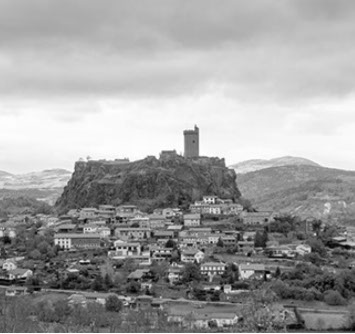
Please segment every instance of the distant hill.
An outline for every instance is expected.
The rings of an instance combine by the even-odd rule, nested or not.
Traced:
[[[267,168],[274,167],[292,165],[296,166],[303,165],[316,166],[320,166],[320,165],[310,160],[304,158],[288,156],[284,156],[286,157],[281,157],[268,160],[260,159],[256,159],[244,161],[230,166],[229,167],[234,169],[237,174],[242,174],[251,172]]]
[[[269,208],[278,211],[291,213],[306,218],[311,216],[323,219],[343,221],[350,221],[355,218],[355,171],[348,171],[322,167],[314,163],[309,165],[290,165],[266,168],[238,175],[238,186],[244,198],[250,199],[253,205],[258,208]]]
[[[4,171],[0,171],[0,198],[5,197],[17,198],[23,196],[41,200],[53,205],[54,203],[61,194],[65,186],[68,182],[72,174],[70,171],[63,169],[51,169],[42,171],[16,175]]]

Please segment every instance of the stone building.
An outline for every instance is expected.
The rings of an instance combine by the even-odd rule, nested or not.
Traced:
[[[199,157],[199,129],[195,124],[194,130],[185,130],[184,133],[184,157],[187,158],[192,158]]]

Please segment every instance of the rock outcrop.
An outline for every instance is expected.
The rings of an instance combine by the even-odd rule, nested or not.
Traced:
[[[234,170],[226,168],[224,159],[203,157],[186,159],[180,156],[160,158],[150,157],[138,161],[125,163],[121,161],[108,161],[104,160],[83,162],[83,161],[76,162],[74,172],[63,192],[62,196],[57,201],[56,206],[59,212],[64,212],[69,209],[107,204],[118,205],[127,203],[134,204],[145,210],[151,210],[157,207],[179,206],[185,207],[192,202],[200,199],[204,195],[212,194],[224,198],[236,200],[241,196],[236,184],[236,175]]]

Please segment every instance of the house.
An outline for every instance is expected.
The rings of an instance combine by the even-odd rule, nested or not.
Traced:
[[[154,238],[158,240],[159,239],[170,239],[174,238],[174,232],[172,231],[162,230],[159,230],[152,232]]]
[[[296,256],[296,252],[290,247],[286,245],[279,245],[281,246],[276,246],[270,247],[265,250],[265,253],[269,256],[267,257],[276,258],[293,258]]]
[[[149,239],[151,236],[151,230],[148,228],[139,228],[123,227],[119,227],[115,229],[115,235],[117,238],[124,239],[131,239],[140,240]]]
[[[141,310],[143,310],[148,309],[152,307],[153,297],[144,295],[140,295],[142,296],[138,296],[135,301],[136,307]]]
[[[27,278],[32,276],[33,274],[32,270],[27,269],[17,268],[18,269],[9,270],[8,272],[8,276],[10,280],[26,280]]]
[[[127,223],[128,223],[128,225],[132,227],[147,228],[149,229],[150,227],[150,219],[147,217],[132,217],[134,218],[130,218]]]
[[[66,233],[59,233],[54,235],[54,244],[59,246],[61,248],[66,250],[73,249],[95,249],[101,247],[100,240],[100,235],[95,233],[80,234]]]
[[[209,207],[209,214],[214,215],[221,215],[222,213],[222,206],[219,204],[211,204]]]
[[[170,219],[176,216],[177,214],[176,209],[170,208],[165,208],[162,210],[162,214],[166,219]]]
[[[212,280],[212,278],[216,275],[221,275],[225,272],[226,268],[226,264],[221,262],[205,262],[207,263],[202,263],[200,269],[201,274],[207,276]]]
[[[110,237],[111,235],[111,231],[109,227],[98,227],[97,229],[97,233],[99,234],[101,238],[106,239]]]
[[[114,206],[110,205],[99,205],[99,208],[97,214],[98,216],[103,218],[106,219],[112,219],[115,217],[116,213],[116,209]]]
[[[184,222],[184,226],[188,227],[193,226],[200,226],[201,220],[201,215],[198,213],[194,213],[196,214],[185,214],[183,217]]]
[[[83,233],[96,233],[98,228],[97,225],[93,224],[87,224],[89,225],[85,225],[83,228]]]
[[[256,231],[244,231],[242,235],[242,240],[245,241],[254,241],[256,233]]]
[[[88,218],[93,218],[97,217],[98,211],[96,208],[82,208],[79,215],[79,219],[81,220],[90,219]]]
[[[141,270],[136,270],[130,274],[129,275],[127,278],[127,281],[130,282],[130,281],[141,282],[142,279],[144,275],[144,272]]]
[[[195,262],[200,263],[204,258],[204,253],[201,251],[197,249],[187,249],[181,252],[181,261],[187,263],[191,263]]]
[[[203,203],[208,204],[216,204],[218,200],[218,197],[216,196],[213,195],[209,196],[203,196]]]
[[[191,212],[191,213],[196,214],[209,214],[210,212],[210,204],[206,204],[202,202],[195,202],[195,204],[191,204],[189,208]]]
[[[307,254],[311,253],[312,249],[310,248],[312,247],[306,244],[300,244],[296,246],[295,251],[298,254],[302,256],[306,255]]]
[[[5,291],[5,296],[11,297],[15,296],[24,295],[28,294],[27,287],[17,286],[10,286],[12,287],[7,287]]]
[[[127,213],[134,214],[138,212],[138,207],[134,205],[123,205],[116,208],[116,214]]]
[[[273,213],[272,211],[268,211],[250,212],[243,211],[241,214],[241,219],[242,217],[243,224],[247,225],[258,226],[262,226],[267,224],[273,220]]]
[[[149,216],[150,227],[153,229],[160,229],[165,227],[165,224],[167,221],[165,217],[166,216],[161,215],[154,214],[150,215]]]
[[[181,304],[179,305],[170,305],[166,307],[166,310],[169,322],[179,324],[188,329],[207,329],[213,327],[223,328],[232,326],[237,324],[239,318],[237,314],[242,314],[242,306],[236,305],[232,309],[228,308],[213,306],[202,305],[198,308],[191,304]]]
[[[138,206],[130,205],[122,205],[124,206],[119,206],[116,210],[116,221],[117,219],[120,223],[124,223],[128,222],[128,220],[141,215],[140,214],[140,213],[137,207]]]
[[[172,284],[179,281],[181,279],[183,266],[180,266],[175,263],[168,268],[168,274],[167,276],[170,284]]]
[[[181,231],[183,227],[182,225],[171,225],[169,226],[168,226],[166,230],[168,231],[172,231],[175,239],[176,238],[177,238],[179,234],[180,230]]]
[[[221,239],[225,247],[226,246],[236,246],[237,244],[237,240],[236,236],[232,235],[221,235]]]
[[[237,246],[238,244],[239,252],[246,254],[254,251],[254,241],[238,241]]]
[[[83,294],[88,302],[95,302],[102,305],[106,305],[106,303],[107,299],[111,296],[117,296],[116,294],[110,293],[89,292],[88,292],[84,292]]]
[[[132,281],[141,282],[143,279],[147,279],[151,278],[151,274],[150,269],[137,269],[128,276],[127,280],[128,282]]]
[[[113,251],[109,251],[109,257],[114,258],[125,258],[131,256],[140,256],[141,254],[141,247],[140,243],[134,242],[126,242],[119,240],[118,240],[114,242],[114,246],[115,250]]]
[[[87,306],[87,302],[86,298],[83,294],[79,293],[77,293],[70,295],[68,298],[68,305],[70,306],[79,305],[83,307],[85,307]]]
[[[182,237],[179,237],[179,242],[180,248],[182,248],[191,247],[196,248],[198,244],[198,238],[194,236],[186,236]]]
[[[220,234],[216,233],[212,233],[208,235],[208,243],[211,244],[217,244],[220,237]]]
[[[17,269],[17,265],[16,261],[10,259],[6,259],[3,263],[2,265],[2,269],[9,271],[12,270]]]
[[[151,251],[152,255],[152,259],[155,260],[167,260],[171,258],[172,256],[172,249],[170,248],[165,248],[157,247]]]
[[[76,224],[67,223],[65,224],[59,225],[56,229],[57,232],[60,233],[72,233],[74,232],[76,228]]]
[[[252,279],[256,279],[261,280],[259,279],[264,279],[264,275],[266,274],[265,265],[263,264],[247,263],[245,264],[240,264],[238,267],[239,273],[239,277],[243,280]]]

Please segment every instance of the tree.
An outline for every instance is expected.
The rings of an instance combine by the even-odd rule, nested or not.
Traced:
[[[95,291],[101,291],[105,290],[103,279],[101,275],[97,275],[91,285],[91,289]]]
[[[329,290],[325,292],[324,297],[324,301],[329,305],[334,305],[334,306],[338,305],[342,305],[346,304],[346,301],[341,295],[338,291],[334,290]]]
[[[105,306],[107,311],[116,312],[120,312],[122,308],[123,304],[122,303],[117,296],[113,295],[111,295],[107,298],[106,303],[106,305]]]
[[[312,223],[312,228],[313,230],[316,234],[317,236],[319,233],[322,225],[322,221],[320,220],[314,220]]]
[[[187,263],[183,269],[182,272],[182,282],[187,283],[193,281],[199,281],[201,280],[201,276],[200,269],[199,265],[198,265],[194,263]]]
[[[326,257],[327,253],[327,252],[326,248],[321,240],[313,238],[314,239],[310,239],[309,242],[308,242],[311,247],[312,252],[317,253],[322,257]]]
[[[41,257],[42,256],[39,250],[35,249],[36,250],[31,251],[29,255],[29,259],[30,258],[34,260],[39,260]]]
[[[129,282],[126,288],[127,292],[132,293],[138,293],[141,289],[141,284],[135,281],[130,281],[132,282]]]
[[[265,248],[268,240],[268,235],[266,230],[265,229],[262,233],[259,231],[257,231],[255,237],[254,241],[254,245],[257,249],[257,247]]]
[[[107,272],[104,277],[104,289],[107,290],[108,290],[113,287],[113,282],[109,274]]]
[[[174,248],[172,249],[176,248],[176,242],[172,239],[170,239],[166,242],[165,247],[168,248]]]
[[[222,247],[220,248],[224,247],[224,244],[222,239],[220,238],[219,238],[217,243],[217,247]]]
[[[275,278],[276,278],[280,277],[281,273],[280,267],[277,267],[275,273]]]
[[[11,238],[9,236],[5,235],[2,239],[2,242],[5,244],[11,244]]]

